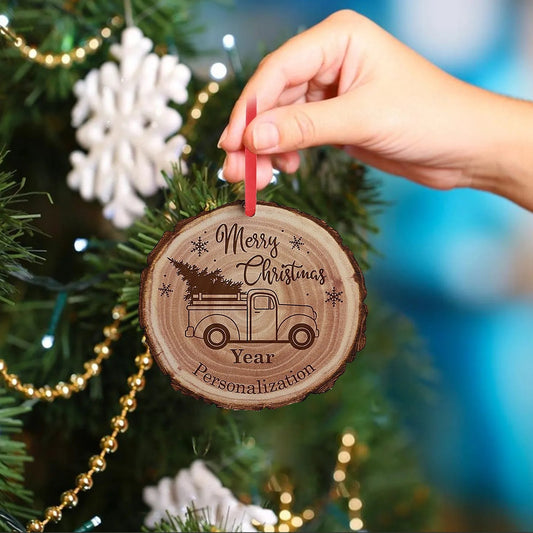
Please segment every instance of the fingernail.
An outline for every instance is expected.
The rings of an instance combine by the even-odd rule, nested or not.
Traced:
[[[221,135],[217,144],[217,147],[221,149],[221,145],[227,137],[228,134],[227,129],[228,131],[228,127],[226,126]]]
[[[276,147],[279,142],[279,132],[277,128],[273,123],[267,122],[258,125],[254,127],[252,135],[252,140],[254,148],[259,151],[266,150]]]
[[[226,181],[225,172],[226,174],[226,168],[227,158],[225,158],[223,162],[221,172],[221,176],[224,181]]]

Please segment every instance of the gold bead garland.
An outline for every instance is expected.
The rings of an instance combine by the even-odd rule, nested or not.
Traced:
[[[107,465],[105,456],[118,450],[117,436],[127,431],[128,427],[127,415],[137,408],[136,394],[145,387],[144,373],[153,365],[153,359],[143,337],[146,351],[135,358],[135,363],[139,371],[126,379],[130,391],[119,399],[121,412],[110,420],[112,432],[100,439],[100,453],[91,456],[88,462],[89,470],[81,473],[75,478],[75,487],[64,491],[60,496],[60,504],[45,508],[43,520],[32,520],[25,526],[28,532],[41,533],[50,522],[58,523],[62,518],[64,510],[76,507],[79,499],[79,493],[90,490],[93,486],[93,475],[104,471]],[[93,377],[100,374],[102,361],[110,356],[112,352],[110,345],[121,337],[118,328],[126,313],[125,307],[119,305],[112,310],[113,323],[103,328],[104,340],[93,347],[96,357],[84,363],[85,372],[72,374],[70,378],[70,383],[60,382],[53,386],[47,385],[37,387],[32,384],[24,384],[17,374],[10,373],[4,360],[0,359],[0,376],[9,388],[16,390],[27,398],[51,402],[58,398],[67,399],[86,388],[87,382]],[[120,27],[125,22],[121,16],[115,16],[110,21],[109,25],[105,26],[95,35],[86,40],[85,44],[61,53],[41,52],[34,46],[28,45],[23,37],[15,32],[7,25],[0,25],[0,35],[27,60],[49,68],[61,67],[68,68],[74,64],[83,62],[88,55],[95,53],[112,34],[113,29]],[[210,97],[219,91],[219,83],[211,81],[197,94],[195,102],[181,131],[183,135],[189,134],[202,114],[203,109]],[[189,143],[183,147],[183,157],[187,156],[193,151]]]
[[[129,393],[120,398],[121,411],[119,415],[113,417],[110,422],[112,432],[100,439],[100,453],[90,457],[88,462],[89,470],[78,475],[75,480],[75,487],[66,491],[61,494],[59,505],[49,507],[44,511],[44,520],[31,520],[26,527],[28,532],[35,533],[42,533],[49,522],[59,522],[62,518],[62,513],[65,508],[74,508],[78,502],[78,494],[91,489],[93,485],[93,475],[105,471],[106,465],[105,455],[116,452],[118,447],[117,436],[128,429],[127,414],[135,410],[136,404],[135,395],[144,388],[144,373],[151,368],[153,360],[148,348],[146,346],[146,351],[134,359],[138,369],[137,373],[129,377],[127,381],[130,389]]]
[[[12,47],[18,49],[22,56],[29,61],[37,63],[48,68],[62,67],[69,68],[75,63],[81,63],[86,59],[87,55],[95,53],[101,46],[112,34],[112,30],[123,25],[124,21],[120,15],[115,15],[110,21],[109,25],[105,26],[95,35],[87,39],[85,44],[74,48],[69,51],[60,53],[40,52],[36,47],[28,45],[23,37],[15,32],[8,26],[0,25],[0,33]],[[220,88],[219,83],[211,80],[197,95],[194,104],[189,113],[187,122],[182,128],[180,133],[186,137],[194,127],[197,120],[201,117],[203,109],[210,97],[218,92]],[[187,142],[182,149],[182,157],[186,158],[192,151],[191,145]]]
[[[146,352],[136,357],[135,362],[139,372],[128,377],[127,382],[130,391],[119,399],[121,412],[110,420],[112,432],[100,439],[100,453],[90,456],[88,463],[89,470],[78,475],[75,480],[75,487],[64,491],[59,498],[60,504],[45,508],[43,520],[32,520],[25,526],[28,532],[42,532],[50,522],[57,523],[62,519],[64,510],[77,507],[80,492],[89,491],[93,486],[93,475],[105,471],[106,465],[106,455],[115,452],[118,447],[117,437],[128,430],[127,414],[137,409],[136,393],[144,389],[145,383],[144,373],[152,366],[153,359],[147,346]],[[23,383],[17,375],[9,372],[6,362],[0,359],[0,376],[9,388],[16,390],[27,398],[51,402],[58,398],[68,399],[74,394],[85,389],[88,381],[93,377],[100,374],[102,361],[110,356],[112,352],[110,345],[121,337],[118,328],[126,313],[125,306],[116,306],[111,313],[115,322],[103,328],[104,340],[93,347],[96,357],[84,363],[84,372],[72,374],[69,383],[60,381],[55,386],[45,385],[41,387]],[[0,35],[27,60],[49,68],[61,67],[68,68],[74,64],[83,62],[88,55],[95,53],[112,34],[113,29],[122,26],[124,22],[121,16],[116,16],[111,19],[109,25],[105,26],[95,35],[86,40],[85,44],[61,53],[40,52],[35,46],[28,45],[23,37],[15,32],[7,25],[0,25]],[[181,133],[187,135],[192,131],[210,97],[219,91],[219,83],[211,81],[198,93]],[[186,144],[183,150],[183,157],[188,156],[192,150],[190,144]]]
[[[112,35],[113,29],[117,28],[123,25],[124,21],[121,16],[117,15],[109,20],[109,24],[100,29],[97,34],[87,39],[83,46],[78,46],[68,51],[57,53],[39,51],[35,46],[28,45],[23,37],[18,34],[7,25],[0,25],[0,33],[13,48],[17,49],[24,58],[32,62],[39,64],[48,68],[53,68],[58,67],[69,68],[75,63],[80,63],[84,61],[88,55],[95,53],[102,45],[104,41]]]
[[[110,347],[111,343],[119,339],[120,335],[118,328],[126,313],[126,309],[123,305],[118,305],[112,310],[113,323],[103,328],[104,340],[94,346],[94,352],[96,357],[85,362],[84,367],[85,371],[82,373],[75,373],[71,375],[69,384],[62,381],[53,386],[45,385],[39,388],[32,384],[24,384],[20,378],[15,374],[9,373],[7,365],[4,360],[0,359],[0,376],[9,388],[16,390],[21,393],[28,399],[35,399],[51,402],[58,398],[69,399],[73,393],[78,393],[85,389],[88,381],[93,377],[100,374],[102,361],[110,356],[112,352]]]

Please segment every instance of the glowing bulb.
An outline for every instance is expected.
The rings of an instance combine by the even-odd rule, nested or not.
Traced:
[[[350,529],[354,531],[358,531],[362,529],[363,527],[363,523],[361,519],[359,518],[352,518],[354,519],[350,520]]]
[[[315,514],[313,510],[311,509],[307,509],[303,511],[302,515],[305,520],[311,520],[314,518]]]
[[[74,247],[75,251],[80,253],[86,250],[88,246],[88,240],[84,238],[76,238],[74,242]]]
[[[344,450],[338,453],[338,461],[343,464],[347,463],[351,460],[351,456],[350,453]]]
[[[344,471],[340,470],[335,470],[333,477],[334,481],[338,482],[342,482],[346,479],[346,475]]]
[[[86,522],[82,524],[78,530],[79,531],[92,531],[92,530],[100,525],[102,521],[100,517],[98,516],[94,516],[93,518]]]
[[[7,27],[9,24],[9,18],[4,14],[0,14],[0,26],[5,27]]]
[[[223,36],[222,40],[223,48],[227,50],[231,49],[235,47],[235,39],[233,35],[231,34],[227,34]]]
[[[358,498],[351,498],[349,501],[348,505],[350,510],[355,511],[359,511],[362,507],[362,501]]]
[[[295,528],[299,528],[303,525],[303,521],[301,517],[297,516],[296,516],[292,518],[291,523]]]
[[[102,522],[101,518],[98,516],[94,516],[89,522],[95,527],[99,526]]]
[[[280,511],[279,516],[280,520],[285,521],[287,521],[291,519],[292,515],[290,511],[286,509]]]
[[[284,492],[280,495],[280,499],[281,503],[286,504],[288,504],[292,502],[292,495],[288,492]]]
[[[49,334],[47,334],[43,336],[41,340],[41,344],[43,348],[48,349],[52,348],[54,344],[54,336]]]
[[[213,79],[217,80],[221,80],[225,78],[227,74],[227,68],[224,64],[220,62],[216,62],[211,66],[210,71],[210,75]]]
[[[353,434],[349,433],[345,433],[342,438],[342,444],[345,446],[350,447],[354,445],[355,443],[355,437]]]

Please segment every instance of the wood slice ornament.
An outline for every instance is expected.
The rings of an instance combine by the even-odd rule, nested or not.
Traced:
[[[362,273],[352,254],[342,243],[339,235],[322,221],[292,209],[269,203],[257,203],[255,216],[244,216],[242,202],[235,202],[183,221],[172,231],[165,234],[148,258],[148,266],[142,273],[140,304],[140,320],[153,356],[175,389],[224,408],[237,409],[275,408],[300,401],[310,394],[328,391],[365,343],[366,306],[364,302],[366,291]]]

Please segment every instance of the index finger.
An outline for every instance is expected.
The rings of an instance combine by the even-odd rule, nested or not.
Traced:
[[[292,38],[276,50],[263,59],[243,90],[232,111],[226,132],[225,138],[221,141],[220,146],[227,151],[235,151],[243,148],[242,141],[246,125],[246,102],[253,98],[257,101],[258,115],[279,105],[283,94],[292,88],[306,84],[317,77],[322,72],[333,81],[338,72],[348,38],[339,33],[337,29],[331,27],[333,15],[323,22],[312,28]],[[332,66],[337,72],[332,72]]]

